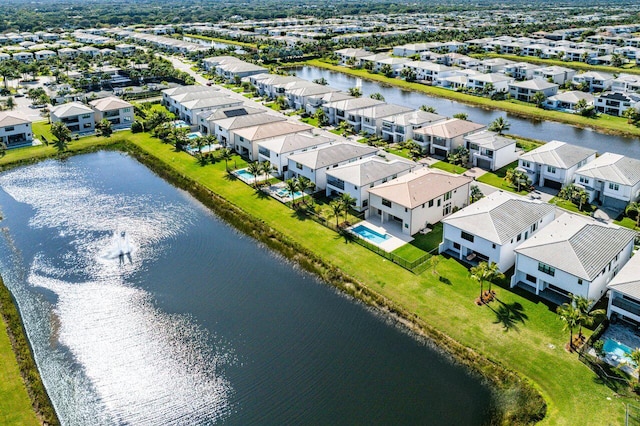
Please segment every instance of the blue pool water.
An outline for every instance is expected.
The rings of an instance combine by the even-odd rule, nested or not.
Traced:
[[[275,192],[280,198],[284,198],[291,197],[290,191],[285,188],[280,188],[275,191]],[[304,195],[302,192],[298,191],[297,190],[294,194],[295,198],[298,198]]]
[[[390,238],[390,236],[386,234],[381,234],[363,225],[359,225],[351,230],[363,238],[368,240],[376,244],[379,244]]]
[[[201,137],[202,137],[202,134],[199,132],[195,132],[187,134],[187,138],[191,140]]]
[[[611,339],[606,339],[603,346],[603,349],[605,353],[616,355],[618,358],[622,358],[626,361],[632,365],[636,364],[631,360],[630,355],[632,351],[630,347]]]
[[[255,177],[253,174],[244,169],[236,171],[236,175],[246,180],[254,179]]]

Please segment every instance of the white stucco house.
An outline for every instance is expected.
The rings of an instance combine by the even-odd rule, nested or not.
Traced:
[[[383,184],[369,189],[369,208],[364,216],[371,222],[378,223],[383,227],[385,222],[393,221],[401,225],[403,234],[412,235],[440,221],[454,211],[468,205],[470,186],[472,179],[461,175],[456,175],[436,169],[421,168]]]
[[[530,80],[520,81],[509,83],[509,92],[512,97],[518,100],[526,102],[533,102],[536,93],[541,93],[546,98],[556,95],[558,92],[559,85],[555,83],[551,83],[542,79],[534,79]]]
[[[402,113],[383,118],[381,132],[382,138],[393,142],[403,142],[414,138],[414,131],[420,128],[437,122],[441,122],[447,119],[447,117],[432,113],[420,110],[414,110],[406,113]]]
[[[288,156],[288,169],[284,176],[287,178],[294,178],[303,176],[311,180],[316,186],[316,190],[325,190],[327,183],[327,172],[340,166],[370,157],[374,156],[378,153],[378,148],[356,143],[349,143],[345,142],[322,147],[304,152],[293,154]]]
[[[286,121],[276,121],[251,127],[247,127],[230,132],[230,142],[236,152],[247,157],[252,161],[258,160],[258,143],[266,140],[285,135],[303,132],[311,132],[312,126],[294,122]]]
[[[616,317],[628,321],[637,326],[640,325],[640,256],[636,253],[620,270],[618,274],[611,280],[607,286],[609,290],[609,294],[607,314],[608,318]]]
[[[545,100],[544,105],[546,108],[558,110],[572,113],[576,112],[576,105],[582,100],[586,101],[587,106],[593,106],[595,98],[592,94],[580,91],[566,91],[549,97]]]
[[[54,107],[51,109],[50,116],[52,123],[61,122],[65,124],[72,133],[76,133],[93,132],[95,129],[95,115],[94,110],[79,102],[71,102]]]
[[[7,111],[5,112],[0,112],[0,142],[7,148],[31,144],[33,139],[32,125],[31,121],[21,116],[18,112]]]
[[[636,232],[613,224],[606,224],[582,215],[564,213],[532,237],[515,249],[516,255],[515,271],[511,281],[512,288],[517,285],[531,290],[537,295],[550,291],[568,298],[569,294],[579,295],[597,301],[603,296],[607,289],[607,285],[631,257]]]
[[[485,130],[480,131],[464,136],[466,147],[469,151],[469,159],[473,166],[493,171],[501,168],[515,161],[517,161],[521,151],[518,150],[515,139],[505,137],[491,131]]]
[[[133,105],[116,97],[108,97],[102,99],[94,100],[89,103],[95,112],[95,122],[97,123],[106,118],[111,124],[114,129],[130,128],[134,118],[134,114]]]
[[[640,160],[635,159],[612,153],[604,153],[604,154],[580,168],[575,173],[574,182],[584,187],[589,194],[589,202],[597,201],[605,206],[617,209],[624,209],[628,203],[640,200]]]
[[[373,156],[351,163],[327,170],[326,196],[332,196],[347,193],[355,200],[354,209],[362,211],[368,208],[369,196],[369,189],[408,173],[418,165],[411,161],[398,159],[390,161],[384,158]]]
[[[414,140],[422,147],[423,151],[429,152],[432,155],[442,156],[447,157],[455,148],[465,145],[464,137],[478,131],[485,129],[484,125],[465,120],[457,119],[454,118],[443,121],[439,121],[421,128],[414,130]]]
[[[522,154],[519,159],[519,167],[525,170],[534,185],[549,187],[555,189],[561,189],[562,187],[573,183],[575,173],[578,169],[596,158],[596,151],[576,145],[572,145],[559,141],[551,141],[529,152]]]
[[[496,191],[451,215],[443,220],[443,240],[439,247],[440,254],[446,252],[462,260],[473,263],[483,261],[497,263],[501,272],[505,272],[515,264],[515,248],[521,244],[555,219],[556,209],[553,205],[523,198],[511,193],[500,191]]]
[[[262,162],[267,161],[272,165],[277,176],[283,176],[288,170],[288,159],[290,155],[304,152],[326,146],[334,143],[335,139],[312,133],[305,133],[296,133],[265,140],[258,143],[258,161]]]

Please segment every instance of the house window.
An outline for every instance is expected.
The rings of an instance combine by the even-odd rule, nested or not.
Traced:
[[[494,249],[496,248],[496,244],[494,242],[492,245],[493,250]]]
[[[579,178],[579,182],[582,184],[589,184],[589,179],[583,176],[580,176]]]
[[[244,142],[244,138],[240,136],[239,138],[240,142]]]
[[[391,207],[391,201],[388,200],[383,198],[381,201],[382,205],[387,207]]]
[[[81,118],[83,119],[87,119],[91,118],[91,114],[84,114],[86,115],[82,115]]]
[[[366,199],[362,201],[362,207],[367,207],[368,205],[368,200]]]
[[[464,231],[461,231],[461,238],[468,241],[473,243],[474,241],[474,235],[471,234]]]
[[[539,262],[538,266],[538,270],[542,272],[551,276],[555,276],[555,268],[541,262]]]
[[[581,285],[583,284],[583,280],[582,279],[578,279],[578,284]]]
[[[303,165],[300,163],[296,162],[296,168],[300,170],[304,169],[303,168]]]
[[[528,161],[522,161],[522,166],[526,168],[530,168],[531,167],[531,163]]]
[[[555,174],[556,172],[556,168],[551,166],[547,166],[547,171],[550,173]]]
[[[454,249],[459,250],[460,250],[461,246],[459,243],[454,242],[453,245]]]
[[[122,111],[125,113],[129,113],[131,110],[131,108],[124,108]]]
[[[15,128],[13,126],[9,126],[4,128],[5,132],[9,132],[14,131]]]
[[[437,202],[437,206],[440,207],[441,205],[441,199],[438,199]]]
[[[429,200],[428,205],[429,207],[433,207],[434,203],[434,202],[433,198],[432,200]]]
[[[616,191],[620,190],[619,189],[619,184],[610,182],[609,185],[609,189]]]
[[[530,229],[531,229],[531,233],[533,233],[537,230],[538,226],[538,223],[537,222],[533,224]]]
[[[516,240],[516,241],[520,241],[522,239],[522,235],[520,234],[518,234]]]
[[[445,192],[444,199],[445,201],[450,199],[451,198],[452,192],[450,191],[446,193]]]
[[[535,283],[537,282],[537,278],[536,277],[529,274],[526,274],[526,280],[530,282]]]

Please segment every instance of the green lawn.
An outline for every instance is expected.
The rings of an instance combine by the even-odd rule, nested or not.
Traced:
[[[477,178],[476,181],[484,183],[493,186],[502,190],[524,195],[528,194],[530,192],[527,190],[522,190],[518,192],[516,187],[514,187],[504,179],[506,175],[507,170],[517,167],[518,162],[516,161],[499,169],[494,172],[488,172]]]
[[[457,174],[461,174],[468,170],[467,169],[463,167],[442,161],[438,161],[429,167],[434,168],[446,171],[452,173]]]
[[[316,127],[320,127],[319,124],[318,119],[314,117],[301,117],[300,120],[302,122],[309,125]]]
[[[440,87],[429,86],[396,78],[389,78],[379,74],[373,74],[363,69],[355,69],[334,65],[318,59],[305,61],[307,65],[319,67],[336,71],[362,78],[396,86],[409,90],[426,93],[430,95],[488,108],[501,110],[533,119],[555,121],[570,124],[581,127],[590,127],[605,132],[623,134],[635,136],[640,136],[640,128],[629,124],[625,118],[611,116],[603,114],[595,118],[584,117],[579,115],[539,108],[532,104],[528,104],[511,100],[495,101],[484,97],[458,92]]]
[[[594,205],[588,204],[582,205],[583,209],[579,211],[579,206],[575,204],[571,201],[567,200],[557,197],[553,197],[549,202],[550,204],[554,204],[566,210],[576,213],[585,215],[589,215],[598,208]]]
[[[634,219],[624,216],[622,216],[613,221],[615,222],[614,223],[627,228],[640,231],[640,228],[636,226],[636,222]]]
[[[412,158],[408,149],[402,148],[403,149],[397,148],[392,148],[388,147],[384,149],[390,153],[404,158],[411,159],[413,159]]]
[[[530,294],[495,285],[499,301],[489,306],[477,307],[474,302],[479,290],[478,285],[471,280],[467,268],[453,259],[435,256],[434,267],[417,276],[357,244],[295,212],[270,197],[262,197],[251,187],[228,178],[223,161],[201,167],[194,158],[154,139],[145,134],[132,135],[127,132],[121,132],[144,151],[161,160],[180,174],[187,176],[205,186],[291,239],[300,243],[304,249],[310,250],[372,290],[391,300],[403,309],[416,314],[416,319],[446,334],[484,356],[532,381],[546,399],[549,413],[541,425],[588,425],[623,424],[624,404],[632,401],[616,395],[613,390],[600,383],[595,374],[579,361],[576,355],[567,353],[563,348],[568,336],[553,309]],[[514,324],[504,321],[498,309],[502,304],[517,308],[522,314],[523,320]],[[20,153],[12,149],[0,161],[0,165],[17,159]],[[434,245],[433,241],[424,243],[425,248]]]
[[[12,349],[7,332],[5,323],[0,315],[0,367],[0,409],[0,424],[5,425],[32,425],[36,426],[40,424],[32,408],[30,399],[19,371],[15,355]]]
[[[428,234],[422,234],[418,233],[413,236],[414,240],[409,243],[404,245],[393,251],[394,254],[410,262],[412,262],[428,254],[436,254],[438,245],[441,243],[442,239],[443,227],[442,223],[436,223]]]

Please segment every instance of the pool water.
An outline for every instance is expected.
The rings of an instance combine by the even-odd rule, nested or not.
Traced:
[[[255,176],[251,173],[246,170],[243,169],[241,170],[236,171],[236,174],[240,177],[246,180],[247,180],[255,179]]]
[[[187,134],[187,138],[191,140],[196,139],[202,137],[202,134],[199,132],[195,132]]]
[[[352,231],[361,237],[372,242],[376,244],[380,244],[390,238],[389,234],[381,234],[363,225],[359,225],[356,227],[352,228]]]
[[[631,360],[630,355],[633,350],[629,347],[612,339],[606,339],[603,346],[603,349],[605,353],[611,354],[623,359],[632,365],[636,364]]]
[[[280,188],[275,191],[275,192],[280,198],[284,198],[291,197],[291,195],[290,191],[285,188]],[[295,198],[298,198],[304,195],[302,192],[298,191],[297,190],[294,194]]]

